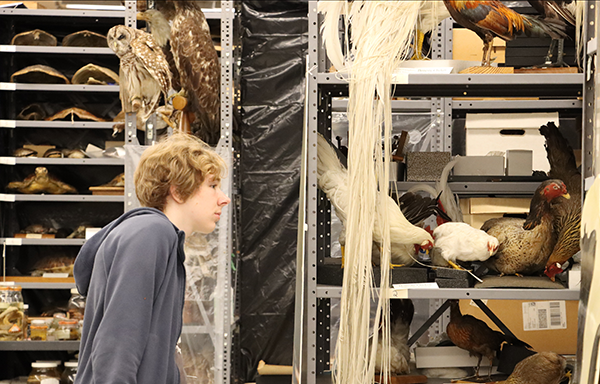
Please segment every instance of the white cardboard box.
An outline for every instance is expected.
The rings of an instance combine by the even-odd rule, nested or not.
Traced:
[[[549,113],[496,114],[466,114],[466,156],[477,156],[486,155],[489,151],[533,150],[533,170],[549,171],[549,164],[546,157],[546,152],[544,147],[545,139],[539,132],[539,127],[551,121],[558,125],[559,117],[557,112]]]
[[[430,368],[453,367],[473,367],[477,366],[478,358],[474,356],[470,356],[468,351],[454,346],[447,346],[443,347],[419,347],[415,348],[415,361],[417,368]],[[481,362],[481,367],[489,367],[489,361],[487,358],[483,358]]]

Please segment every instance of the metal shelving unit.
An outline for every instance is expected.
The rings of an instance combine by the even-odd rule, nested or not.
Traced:
[[[15,238],[0,238],[0,244],[5,244],[8,246],[35,245],[58,246],[80,246],[84,244],[86,240],[84,239],[78,239],[56,238]]]
[[[34,201],[53,202],[124,202],[124,196],[120,195],[115,196],[107,195],[53,195],[13,194],[0,194],[0,201],[9,202]]]
[[[75,351],[79,349],[80,341],[74,341],[66,340],[64,341],[0,341],[0,351]]]
[[[55,128],[68,129],[70,128],[75,129],[79,128],[96,129],[112,129],[114,122],[105,122],[83,121],[42,121],[20,120],[0,120],[0,128]]]
[[[28,157],[24,158],[20,157],[0,157],[0,164],[7,165],[37,164],[42,165],[120,165],[124,165],[124,159],[120,158],[84,158],[80,159],[66,158],[32,158]]]
[[[91,85],[69,84],[32,84],[18,83],[0,82],[0,91],[35,91],[58,92],[114,92],[119,93],[119,85]]]
[[[319,28],[320,21],[316,1],[309,1],[308,28],[308,58],[306,116],[307,126],[304,141],[303,174],[307,178],[300,181],[307,186],[300,191],[299,236],[299,248],[297,262],[296,309],[294,347],[294,383],[314,384],[324,378],[323,372],[329,368],[329,319],[330,298],[341,298],[341,287],[317,285],[317,265],[321,265],[330,248],[330,218],[331,210],[328,200],[317,188],[316,171],[316,133],[331,130],[331,112],[345,112],[348,100],[340,99],[348,96],[348,77],[326,72],[329,67],[320,41]],[[429,111],[442,117],[433,151],[451,151],[452,121],[453,110],[525,111],[530,110],[579,110],[586,105],[581,99],[584,95],[585,74],[506,74],[484,75],[456,74],[409,74],[396,76],[393,94],[398,97],[417,97],[426,99],[393,100],[392,111]],[[579,300],[579,290],[563,289],[470,289],[411,289],[393,290],[394,297],[431,300],[446,299],[537,300]],[[449,183],[454,193],[465,196],[531,196],[540,181],[508,182],[453,182]],[[439,51],[433,51],[434,58],[449,59],[448,43],[452,37],[451,23],[446,19],[436,34],[442,40]],[[475,100],[451,99],[467,97],[507,97],[507,100]],[[399,191],[406,190],[417,183],[399,182],[395,184]],[[540,98],[536,100],[510,100],[515,97],[527,96]]]
[[[78,47],[58,46],[54,47],[42,46],[31,46],[9,45],[0,45],[0,53],[4,52],[9,53],[30,53],[53,54],[82,54],[105,55],[114,55],[114,52],[110,48],[94,47]]]

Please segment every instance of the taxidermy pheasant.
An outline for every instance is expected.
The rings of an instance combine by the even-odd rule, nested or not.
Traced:
[[[347,218],[346,214],[349,204],[348,171],[341,163],[333,147],[322,135],[318,135],[317,142],[317,178],[319,187],[327,196],[336,210],[336,214],[344,226]],[[433,245],[433,238],[427,231],[412,224],[407,220],[396,203],[391,196],[380,196],[381,203],[385,204],[390,216],[391,254],[393,264],[413,265],[414,260],[406,253],[406,249],[414,248],[414,244],[424,249],[430,249]],[[382,241],[382,230],[376,217],[373,232],[373,241],[380,245]]]
[[[498,382],[495,384],[559,384],[565,376],[566,360],[564,357],[553,352],[539,352],[520,361],[516,366],[507,380]]]
[[[470,315],[462,315],[458,300],[450,300],[451,315],[450,320],[446,328],[446,332],[451,341],[458,347],[466,350],[478,357],[478,362],[476,370],[476,376],[479,377],[479,370],[482,358],[485,356],[490,362],[490,368],[488,378],[491,376],[492,363],[494,358],[500,351],[502,343],[506,342],[531,348],[531,346],[522,341],[508,336],[500,332],[492,330],[485,322]]]
[[[491,48],[493,38],[498,37],[506,41],[512,40],[520,36],[537,37],[544,37],[548,36],[557,39],[566,37],[565,24],[552,19],[544,20],[534,17],[519,14],[506,6],[498,0],[475,1],[469,0],[443,0],[450,14],[458,24],[475,32],[484,41],[482,66],[490,66]]]
[[[547,155],[550,165],[549,177],[563,180],[572,197],[571,199],[557,198],[554,207],[554,224],[557,235],[557,241],[546,263],[545,274],[554,281],[555,275],[563,271],[561,266],[580,250],[581,199],[581,174],[577,168],[575,157],[571,148],[554,123],[550,122],[540,128],[540,132],[546,139],[546,146]]]
[[[559,198],[570,198],[565,185],[561,180],[553,179],[542,182],[536,190],[530,204],[530,211],[526,219],[510,218],[498,218],[487,220],[480,229],[497,238],[499,242],[499,247],[495,255],[487,260],[485,264],[490,268],[501,273],[501,275],[529,275],[542,271],[556,243],[555,220],[556,213],[552,205]]]
[[[411,299],[391,299],[389,304],[391,329],[390,330],[391,345],[390,354],[390,373],[400,375],[410,373],[409,363],[410,359],[410,353],[408,344],[408,340],[410,331],[410,327],[414,314],[414,306]],[[378,340],[375,368],[376,372],[382,372],[381,351],[383,347],[382,336],[380,333]]]

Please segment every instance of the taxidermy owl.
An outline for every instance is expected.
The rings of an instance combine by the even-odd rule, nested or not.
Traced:
[[[139,113],[144,124],[151,114],[155,112],[158,107],[161,94],[166,98],[171,86],[171,75],[168,64],[160,47],[153,37],[148,33],[122,25],[117,25],[110,29],[107,36],[108,45],[120,59],[120,96],[123,111]]]
[[[184,96],[188,102],[184,110],[189,120],[192,133],[211,145],[216,145],[220,137],[220,82],[221,70],[218,55],[213,44],[209,27],[204,14],[197,1],[189,0],[156,0],[156,11],[147,11],[137,17],[147,21],[150,25],[151,33],[166,47],[166,41],[170,39],[170,48],[176,68],[172,68],[174,82],[181,86],[181,90],[177,89],[180,95]],[[170,31],[165,29],[171,21]]]

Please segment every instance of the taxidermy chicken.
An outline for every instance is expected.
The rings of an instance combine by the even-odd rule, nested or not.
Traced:
[[[390,359],[390,373],[400,375],[410,373],[409,365],[410,357],[408,342],[410,327],[414,314],[414,306],[411,299],[391,299],[389,304],[390,314],[390,336],[391,340]],[[375,369],[376,372],[382,372],[381,351],[383,347],[382,342],[382,336],[380,333],[378,340]]]
[[[458,24],[473,31],[482,39],[484,44],[482,66],[490,66],[491,48],[493,37],[498,37],[506,41],[513,40],[519,36],[538,37],[544,37],[548,36],[557,39],[566,37],[565,24],[551,19],[543,21],[538,18],[519,14],[506,6],[498,0],[475,1],[471,0],[443,0],[450,14]]]
[[[559,384],[565,376],[566,360],[564,357],[553,352],[539,352],[520,361],[515,368],[507,380],[498,382],[495,384]]]
[[[348,171],[341,163],[333,147],[320,133],[317,138],[317,178],[319,187],[327,196],[335,208],[337,216],[344,226],[347,218],[346,213],[349,203],[348,178]],[[380,194],[379,199],[385,206],[390,216],[391,251],[392,263],[407,265],[413,265],[414,259],[405,251],[416,245],[424,249],[430,249],[433,245],[433,238],[427,231],[412,224],[404,217],[399,207],[390,196]],[[373,241],[380,245],[382,241],[382,232],[379,222],[376,217],[373,232]]]
[[[558,198],[554,204],[555,216],[554,224],[557,235],[557,241],[546,263],[545,274],[554,281],[555,275],[562,272],[562,265],[580,250],[581,199],[581,174],[577,168],[575,157],[572,149],[566,140],[561,134],[554,123],[550,122],[540,128],[540,132],[546,139],[546,146],[547,155],[550,165],[549,177],[564,180],[567,189],[571,194],[571,199]]]
[[[450,300],[451,315],[450,322],[447,326],[446,332],[451,341],[459,348],[467,350],[470,354],[478,357],[478,363],[476,369],[476,376],[479,376],[479,372],[481,361],[484,356],[490,361],[490,369],[488,375],[490,377],[494,357],[500,352],[502,343],[507,342],[516,345],[532,347],[522,341],[508,336],[500,332],[492,330],[485,322],[470,315],[462,315],[458,300]]]
[[[509,218],[498,218],[487,220],[482,226],[482,230],[497,238],[499,242],[499,247],[495,255],[488,259],[485,264],[490,268],[501,273],[501,275],[529,275],[542,271],[556,243],[555,220],[555,211],[551,205],[559,197],[570,199],[565,185],[561,180],[553,179],[543,182],[536,190],[530,204],[530,209],[527,219]]]
[[[438,249],[442,257],[452,266],[457,269],[463,269],[454,262],[459,261],[471,262],[472,261],[485,261],[495,254],[498,249],[499,245],[498,239],[465,223],[453,222],[449,222],[438,226],[434,229],[433,234],[435,245],[434,249]]]
[[[576,27],[577,36],[576,41],[579,46],[581,33],[580,29],[577,25],[577,19],[582,19],[582,15],[578,17],[578,13],[583,13],[583,1],[578,2],[574,0],[528,0],[529,4],[539,13],[541,18],[546,21],[551,20],[556,23],[561,23],[571,25]],[[564,49],[564,38],[556,39],[553,38],[547,55],[545,61],[545,65],[562,66],[565,64],[563,59]],[[557,44],[559,45],[558,55],[556,63],[552,64],[551,57]]]

